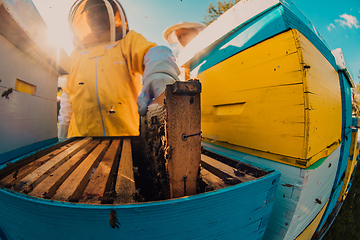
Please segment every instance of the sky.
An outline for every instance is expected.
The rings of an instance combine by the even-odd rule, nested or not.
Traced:
[[[330,50],[338,48],[342,49],[347,67],[355,83],[359,83],[360,67],[360,0],[292,0],[295,4],[306,17],[310,20],[327,44]],[[217,0],[120,0],[128,19],[129,28],[141,33],[148,40],[161,45],[171,46],[163,39],[163,33],[165,29],[181,21],[202,23],[208,7],[210,3],[216,5]],[[33,1],[50,29],[49,39],[55,44],[60,45],[70,54],[72,46],[68,30],[67,16],[70,8],[75,0],[33,0]]]

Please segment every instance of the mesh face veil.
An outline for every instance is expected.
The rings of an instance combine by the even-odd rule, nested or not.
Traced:
[[[78,49],[84,49],[101,43],[114,42],[123,38],[129,30],[125,13],[120,3],[116,0],[77,0],[73,5],[70,11],[68,19],[72,36],[74,46]]]

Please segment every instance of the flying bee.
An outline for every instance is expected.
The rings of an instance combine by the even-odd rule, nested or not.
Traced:
[[[13,89],[11,88],[9,88],[3,92],[1,96],[7,98],[5,99],[9,99],[9,95],[13,92]]]

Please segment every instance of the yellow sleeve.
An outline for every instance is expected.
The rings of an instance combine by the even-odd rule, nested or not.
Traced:
[[[144,64],[144,57],[150,48],[157,46],[155,43],[147,41],[142,35],[132,30],[130,30],[127,34],[124,39],[120,41],[123,54],[127,62],[128,66],[132,72],[137,73],[143,74],[145,65]]]

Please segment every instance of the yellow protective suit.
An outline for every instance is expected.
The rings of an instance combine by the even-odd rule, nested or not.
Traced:
[[[163,92],[166,85],[178,80],[178,70],[171,50],[148,41],[141,35],[133,31],[129,31],[126,15],[118,0],[77,0],[69,11],[69,23],[75,49],[71,55],[71,67],[64,92],[61,97],[58,134],[59,141],[74,136],[134,136],[139,135],[139,113],[145,114],[149,103]],[[143,75],[143,87],[139,75]]]
[[[67,86],[64,90],[69,94],[73,112],[71,119],[68,133],[68,137],[75,136],[134,136],[139,134],[139,121],[138,108],[136,100],[141,89],[140,74],[143,74],[144,66],[143,59],[148,50],[157,44],[149,42],[141,35],[133,31],[129,31],[123,39],[111,44],[103,44],[87,49],[74,51],[71,55],[71,71],[68,77]]]

